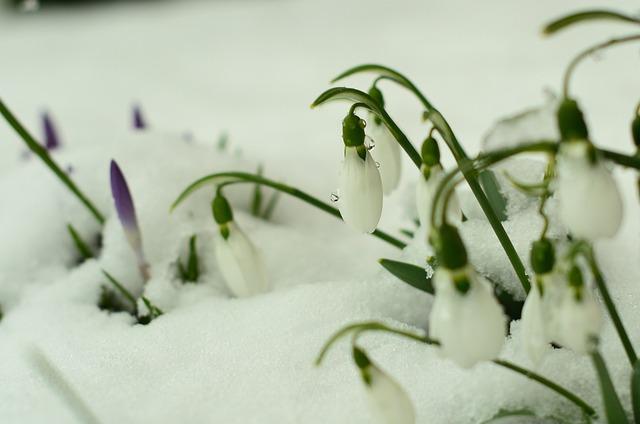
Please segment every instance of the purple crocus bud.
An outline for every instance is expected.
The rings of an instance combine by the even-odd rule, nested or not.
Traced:
[[[119,219],[122,225],[128,242],[135,253],[140,271],[145,281],[149,280],[149,268],[144,255],[141,235],[138,224],[132,197],[125,178],[120,168],[113,159],[110,166],[110,178],[112,194]]]
[[[41,115],[42,126],[44,135],[44,144],[47,151],[51,151],[57,149],[61,144],[54,124],[49,113],[45,111]]]
[[[135,104],[133,107],[132,112],[132,118],[133,128],[137,130],[142,130],[146,129],[147,125],[143,117],[141,109],[139,105]]]

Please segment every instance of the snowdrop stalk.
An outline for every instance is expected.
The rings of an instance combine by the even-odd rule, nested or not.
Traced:
[[[491,360],[496,358],[500,352],[506,335],[506,317],[488,282],[478,275],[468,263],[466,250],[457,230],[449,224],[443,224],[432,237],[437,252],[440,265],[436,270],[433,279],[435,295],[429,321],[429,335],[439,341],[441,354],[457,363],[461,367],[468,368],[481,361]]]
[[[378,424],[415,424],[415,413],[413,405],[409,397],[399,384],[370,360],[365,352],[357,346],[353,346],[353,359],[360,371],[374,420]]]
[[[111,189],[117,214],[122,226],[128,243],[136,255],[137,264],[141,274],[145,282],[149,280],[150,276],[149,271],[149,266],[145,258],[143,249],[141,232],[138,225],[137,218],[133,201],[129,188],[123,173],[116,162],[112,159],[110,167],[110,173]]]
[[[364,130],[365,123],[351,110],[343,121],[344,160],[340,174],[340,181],[338,207],[345,222],[353,228],[363,233],[370,233],[375,230],[381,216],[383,195],[382,182],[376,163],[364,144],[365,135]]]
[[[230,291],[237,297],[247,297],[265,292],[267,288],[267,279],[262,258],[254,244],[234,222],[232,210],[226,198],[218,192],[212,203],[212,210],[214,218],[219,226],[219,234],[215,241],[215,251],[217,263]]]
[[[389,195],[396,189],[399,183],[401,175],[401,151],[400,146],[394,137],[381,119],[372,112],[370,112],[368,121],[369,127],[369,134],[376,146],[371,150],[374,160],[378,162],[382,183],[384,195]],[[382,109],[384,106],[384,98],[381,91],[374,84],[369,91],[369,94],[378,104]]]
[[[56,149],[61,146],[60,140],[57,131],[50,115],[48,112],[44,112],[41,116],[42,125],[44,137],[44,146],[47,151],[51,151]]]

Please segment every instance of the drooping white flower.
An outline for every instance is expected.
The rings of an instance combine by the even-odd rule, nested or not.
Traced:
[[[230,291],[237,297],[245,297],[254,295],[265,292],[267,288],[267,280],[263,262],[259,252],[251,241],[239,227],[232,221],[226,223],[228,230],[228,235],[226,238],[219,234],[215,241],[215,252],[217,263]]]
[[[617,185],[612,175],[598,156],[590,143],[584,140],[578,140],[561,143],[557,161],[558,176],[556,189],[559,203],[559,215],[562,222],[574,236],[591,240],[615,235],[621,225],[623,208],[621,196]]]
[[[385,125],[381,122],[377,122],[376,117],[371,116],[369,120],[370,136],[373,140],[376,146],[371,151],[373,159],[378,162],[384,194],[388,195],[396,189],[399,183],[401,174],[401,148],[396,140]]]
[[[500,305],[497,301],[488,282],[476,274],[469,265],[453,271],[441,266],[436,270],[433,280],[436,292],[429,323],[429,335],[440,342],[439,350],[443,356],[451,359],[462,367],[468,368],[481,361],[493,359],[497,357],[503,345],[506,332],[506,318]]]
[[[362,233],[370,233],[375,230],[381,216],[382,210],[383,194],[381,177],[375,162],[368,151],[362,147],[350,147],[346,146],[344,159],[339,180],[339,193],[338,207],[342,217],[346,223]],[[359,148],[364,154],[364,160],[358,152]]]
[[[391,377],[368,359],[365,353],[357,347],[354,347],[354,359],[360,369],[372,415],[375,423],[380,424],[415,424],[415,413],[413,405],[409,397],[399,384]]]
[[[580,290],[579,295],[572,289],[568,288],[558,311],[558,342],[562,345],[569,348],[578,353],[583,354],[590,353],[597,342],[602,325],[602,315],[600,307],[589,289],[585,287]]]
[[[428,173],[428,179],[423,175],[421,175],[416,185],[416,206],[420,222],[422,226],[429,226],[433,202],[438,188],[445,174],[443,169],[440,163],[430,167]],[[454,191],[451,195],[448,206],[447,215],[447,221],[454,223],[458,223],[461,221],[462,213],[457,195]],[[444,196],[440,199],[444,202]]]

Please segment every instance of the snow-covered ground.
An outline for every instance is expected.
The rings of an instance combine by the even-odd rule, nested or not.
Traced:
[[[65,146],[54,155],[107,214],[101,257],[76,267],[66,225],[70,221],[87,237],[99,231],[91,217],[34,157],[24,158],[24,147],[6,124],[0,126],[0,301],[5,314],[0,327],[0,423],[70,423],[76,418],[37,371],[28,353],[35,344],[77,390],[101,422],[330,423],[369,423],[369,414],[346,343],[337,347],[320,369],[312,361],[325,340],[344,324],[373,318],[425,329],[431,299],[387,274],[375,261],[382,257],[400,257],[398,251],[292,199],[282,197],[272,222],[259,221],[247,214],[250,189],[227,189],[239,223],[265,254],[271,292],[247,299],[231,299],[214,262],[212,238],[216,228],[210,213],[211,190],[203,190],[170,215],[169,205],[188,183],[208,173],[238,169],[252,172],[262,162],[267,176],[297,186],[326,200],[335,188],[342,149],[338,129],[346,107],[336,104],[311,111],[308,106],[338,72],[361,62],[380,62],[405,71],[445,114],[468,151],[477,152],[482,137],[497,118],[544,102],[544,88],[558,89],[564,65],[580,46],[624,31],[624,24],[592,24],[546,40],[538,34],[542,22],[578,7],[598,6],[595,1],[468,2],[272,1],[183,1],[106,5],[23,16],[0,14],[0,97],[39,135],[38,112],[44,107],[53,113]],[[552,414],[578,419],[575,408],[539,385],[487,363],[464,371],[423,346],[389,336],[366,336],[365,343],[373,358],[398,379],[414,401],[420,423],[477,423],[489,418],[500,409],[532,409],[540,415]],[[607,52],[601,62],[586,61],[579,69],[572,87],[585,109],[595,143],[630,153],[629,122],[639,94],[637,48],[623,47]],[[145,294],[166,313],[148,326],[133,325],[129,314],[106,314],[96,307],[105,268],[134,291],[142,289],[134,261],[112,205],[107,165],[115,157],[127,176],[135,200],[152,275]],[[597,246],[609,285],[637,347],[640,343],[638,205],[632,173],[618,172],[625,193],[627,221],[616,239]],[[538,369],[598,405],[600,397],[590,362],[565,350],[553,350]],[[463,236],[472,246],[471,258],[487,271],[504,277],[508,267],[486,222],[472,219],[463,226]],[[390,85],[385,91],[389,111],[416,144],[424,138],[427,127],[420,123],[421,108],[410,96]],[[406,161],[402,188],[386,200],[381,227],[395,233],[409,222],[406,209],[416,176]],[[624,402],[629,405],[628,367],[613,328],[608,323],[602,336],[602,349]],[[198,233],[204,270],[200,284],[183,286],[175,277],[175,258],[185,254],[188,236]],[[538,229],[524,211],[506,224],[523,258]],[[516,322],[502,356],[527,366]],[[139,101],[152,128],[144,133],[129,132],[131,103]],[[214,146],[223,131],[230,135],[230,147],[222,152]],[[424,253],[421,241],[402,255],[414,260]],[[634,11],[636,2],[619,0],[615,7]],[[184,141],[186,131],[196,140]]]

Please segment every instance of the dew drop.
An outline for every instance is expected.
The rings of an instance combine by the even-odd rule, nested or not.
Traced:
[[[339,196],[335,193],[331,193],[330,197],[330,201],[333,203],[335,203],[339,200]]]
[[[379,168],[380,168],[380,163],[379,162],[375,162],[376,167]]]
[[[366,145],[367,150],[370,151],[374,149],[375,147],[375,140],[368,136],[366,136],[366,138],[368,141],[368,143]]]

